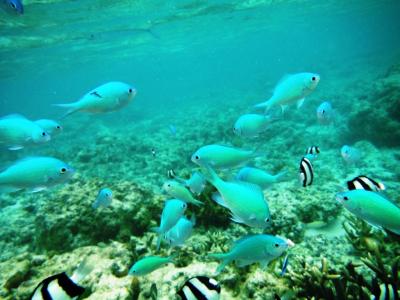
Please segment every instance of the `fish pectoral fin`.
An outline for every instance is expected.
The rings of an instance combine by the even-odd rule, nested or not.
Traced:
[[[297,101],[297,107],[298,109],[304,104],[305,98],[303,98]]]
[[[8,150],[13,151],[15,151],[20,150],[24,148],[23,146],[16,145],[8,147]]]
[[[93,95],[99,98],[104,98],[96,91],[94,91],[89,94],[92,95]]]
[[[262,269],[266,269],[267,268],[270,261],[269,259],[261,261],[260,260],[260,265]]]
[[[249,217],[249,221],[257,220],[256,219],[256,215],[253,214]]]
[[[35,187],[30,190],[30,193],[36,193],[47,189],[47,187],[45,186],[39,186]]]
[[[224,207],[228,208],[228,207],[220,193],[216,192],[212,194],[212,200],[213,200],[218,204]]]
[[[245,223],[242,218],[241,218],[237,216],[232,213],[231,218],[232,221],[237,223],[241,223],[245,224]]]

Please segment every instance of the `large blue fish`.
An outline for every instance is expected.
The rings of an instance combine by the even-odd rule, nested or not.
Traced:
[[[10,9],[19,14],[23,14],[24,12],[24,8],[21,0],[3,0],[3,1]]]

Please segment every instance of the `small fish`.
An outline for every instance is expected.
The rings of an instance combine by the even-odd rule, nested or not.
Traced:
[[[208,165],[216,169],[232,168],[240,165],[256,157],[260,156],[260,154],[256,152],[230,147],[218,145],[207,145],[200,148],[192,155],[191,160],[196,164],[200,166],[204,167]]]
[[[376,181],[364,175],[360,175],[347,182],[347,186],[349,190],[361,189],[371,191],[378,192],[386,189],[383,183],[379,182]]]
[[[231,214],[231,220],[238,223],[246,224],[247,226],[264,229],[270,225],[270,215],[269,206],[260,187],[254,184],[238,181],[233,181],[231,182],[222,180],[210,166],[206,170],[206,178],[217,190],[219,192],[212,195],[212,199],[218,204],[230,210]]]
[[[174,226],[169,230],[165,233],[164,238],[171,247],[181,247],[185,242],[191,235],[196,221],[194,216],[193,215],[190,221],[186,217],[182,216]]]
[[[128,273],[128,275],[137,276],[143,276],[148,274],[164,266],[169,263],[174,263],[173,258],[174,260],[174,256],[165,257],[153,256],[149,256],[144,258],[143,258],[136,262],[130,269]]]
[[[116,111],[128,105],[132,101],[136,94],[136,89],[130,85],[122,82],[108,82],[87,93],[76,102],[65,104],[55,104],[56,106],[63,107],[68,109],[64,116],[65,117],[76,112],[99,113],[104,113]]]
[[[104,188],[99,191],[95,201],[92,205],[93,208],[96,209],[101,206],[103,207],[107,207],[111,205],[113,195],[112,191],[108,188]]]
[[[322,125],[327,125],[332,123],[334,119],[334,111],[330,102],[322,102],[318,107],[316,111],[318,122]]]
[[[163,235],[176,225],[179,220],[183,215],[187,207],[187,205],[184,201],[176,199],[170,199],[165,202],[161,217],[160,226],[152,229],[155,232],[159,235],[157,242],[157,251],[160,247],[161,241]]]
[[[300,163],[300,168],[299,179],[303,187],[305,187],[311,185],[313,182],[314,175],[313,172],[313,167],[309,159],[305,157],[303,157]]]
[[[35,289],[29,299],[32,300],[57,300],[64,299],[62,300],[76,299],[85,292],[85,288],[77,284],[80,282],[92,271],[94,267],[94,263],[87,260],[84,260],[78,267],[75,271],[71,277],[64,272],[51,276],[41,281]]]
[[[304,101],[306,96],[310,95],[316,88],[320,80],[320,75],[313,73],[298,73],[296,74],[288,75],[283,77],[279,82],[275,88],[272,97],[268,100],[255,106],[257,108],[263,108],[267,111],[276,106],[281,106],[283,112],[287,105],[297,102],[297,108],[301,107]]]
[[[245,167],[241,169],[240,169],[236,177],[237,180],[244,181],[255,184],[259,186],[263,189],[267,188],[268,187],[272,184],[282,181],[287,173],[287,171],[282,171],[275,175],[270,174],[263,170],[251,167]]]
[[[289,258],[289,254],[287,254],[284,259],[282,266],[282,270],[281,271],[280,276],[284,276],[285,272],[286,274],[287,265],[288,267]]]
[[[49,157],[29,157],[18,161],[17,161],[9,167],[0,173],[0,191],[7,192],[11,192],[24,189],[29,190],[32,192],[37,192],[46,189],[55,185],[67,182],[71,178],[74,173],[74,169],[67,164],[55,158]]]
[[[49,134],[43,129],[40,126],[21,115],[13,114],[0,118],[0,144],[6,147],[10,150],[18,150],[23,148],[27,145],[38,144],[47,142],[51,139]]]
[[[338,193],[335,199],[339,202],[348,210],[371,225],[375,227],[389,231],[398,235],[400,235],[400,208],[395,204],[380,193],[369,191],[362,189],[357,189],[344,192]]]
[[[166,193],[172,197],[179,199],[186,202],[186,203],[190,203],[198,206],[203,204],[202,202],[194,198],[193,196],[187,188],[183,185],[177,181],[173,180],[167,180],[163,185],[163,189]]]
[[[267,115],[253,114],[246,114],[239,117],[235,123],[233,129],[234,134],[238,136],[245,137],[256,137],[266,130],[271,121],[271,117]]]
[[[48,133],[52,136],[60,133],[63,129],[61,125],[57,122],[53,120],[45,119],[40,119],[33,122],[35,123],[41,127],[44,131]]]
[[[320,153],[320,148],[317,146],[311,146],[306,149],[305,157],[310,160],[313,160],[317,158]]]
[[[176,177],[175,171],[172,169],[171,169],[167,171],[167,177],[170,179],[172,179]]]
[[[21,0],[4,0],[5,4],[12,10],[17,13],[22,15],[24,13],[24,9],[23,4]]]
[[[176,127],[172,124],[171,123],[168,127],[170,132],[173,136],[176,136],[177,132],[177,131]]]
[[[289,247],[294,245],[292,241],[276,236],[260,234],[246,236],[236,241],[231,249],[228,253],[222,253],[210,254],[209,256],[223,261],[216,270],[219,274],[230,262],[235,261],[238,267],[242,267],[259,262],[262,268],[264,268],[274,259],[282,255],[287,249]]]
[[[181,300],[219,300],[221,292],[221,287],[219,283],[215,279],[204,276],[197,276],[189,279],[183,285],[179,290],[177,294]]]
[[[349,164],[355,164],[359,162],[361,157],[361,154],[359,150],[353,147],[346,145],[344,145],[341,149],[341,155],[345,162]]]
[[[153,157],[156,157],[156,152],[154,148],[152,148],[151,151]]]

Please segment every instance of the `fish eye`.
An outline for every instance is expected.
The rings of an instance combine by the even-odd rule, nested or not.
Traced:
[[[269,222],[270,220],[271,219],[267,218],[266,217],[265,222]]]
[[[196,155],[195,158],[197,160],[199,160],[199,156]]]
[[[47,135],[46,134],[45,132],[42,132],[42,135],[43,137]]]
[[[64,174],[67,170],[67,169],[63,167],[63,168],[60,169],[60,173]]]
[[[276,242],[275,247],[278,248],[279,246],[278,242],[277,244]]]
[[[171,184],[167,184],[167,187],[171,187]]]
[[[131,92],[133,91],[131,87],[129,90],[129,93],[133,93]]]
[[[350,199],[346,196],[345,196],[342,198],[346,201]]]
[[[316,79],[316,77],[314,75],[312,78],[312,81],[315,81]]]
[[[57,129],[61,129],[61,128],[58,124],[56,127]]]
[[[12,8],[16,9],[16,7],[17,9],[16,4],[12,3],[10,3],[12,7]]]

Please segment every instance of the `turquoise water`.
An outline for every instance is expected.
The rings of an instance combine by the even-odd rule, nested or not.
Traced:
[[[217,277],[223,289],[221,299],[273,299],[274,295],[295,299],[325,296],[294,279],[299,274],[307,275],[301,260],[320,267],[321,256],[328,258],[331,273],[340,273],[349,261],[359,262],[375,251],[365,247],[365,240],[380,242],[379,254],[388,270],[400,250],[396,240],[378,230],[368,233],[355,226],[359,243],[355,245],[348,241],[341,225],[351,214],[335,202],[334,197],[350,178],[363,174],[384,182],[387,187],[386,196],[398,205],[400,141],[400,1],[394,1],[96,1],[24,0],[25,14],[18,15],[0,8],[0,115],[21,114],[30,119],[48,118],[60,120],[65,130],[46,144],[10,151],[1,148],[0,157],[4,167],[24,157],[43,155],[57,157],[73,166],[76,172],[71,181],[39,193],[1,193],[0,198],[0,224],[3,230],[0,236],[0,267],[1,299],[26,299],[39,282],[54,273],[65,271],[72,272],[83,256],[95,255],[99,261],[96,276],[90,276],[86,283],[91,289],[82,297],[90,299],[146,299],[151,283],[156,282],[160,300],[172,296],[168,286],[179,287],[187,276],[212,275],[217,262],[206,257],[207,253],[228,251],[230,242],[248,234],[261,232],[247,226],[230,222],[229,213],[210,200],[213,187],[208,184],[200,199],[205,202],[206,209],[189,206],[187,213],[198,216],[192,239],[182,249],[172,250],[164,246],[159,253],[155,249],[155,235],[149,229],[157,225],[166,196],[161,189],[170,168],[181,177],[188,177],[197,166],[189,159],[199,147],[209,144],[229,145],[258,151],[263,154],[249,164],[275,173],[287,169],[288,179],[263,191],[270,204],[273,226],[264,232],[289,238],[298,245],[291,250],[290,272],[281,279],[278,272],[284,255],[265,271],[256,265],[242,269],[231,266]],[[235,136],[232,131],[235,120],[244,113],[256,112],[252,106],[267,100],[283,75],[313,71],[321,76],[320,83],[299,110],[292,105],[257,138],[248,139]],[[137,94],[132,103],[120,111],[104,114],[77,113],[61,120],[64,110],[52,104],[73,102],[101,84],[116,80],[128,83],[136,88]],[[179,252],[179,266],[169,266],[141,279],[140,293],[135,295],[127,270],[136,259],[151,254],[168,255],[175,251]],[[297,181],[299,162],[307,147],[319,144],[322,153],[314,166],[314,184],[304,190]],[[115,200],[110,208],[94,211],[91,206],[99,189],[108,186],[114,191]],[[328,126],[318,124],[315,111],[322,101],[330,101],[335,109],[335,123]],[[346,165],[339,152],[344,144],[353,145],[362,153],[358,164]],[[16,263],[27,263],[29,271],[11,288],[5,287]],[[364,266],[359,270],[369,282],[376,274]],[[225,179],[233,178],[238,167],[219,173]],[[110,266],[114,263],[122,270],[118,277]],[[347,291],[349,299],[357,299],[350,287]],[[176,136],[170,132],[169,125],[176,127]],[[333,282],[323,281],[328,289]],[[44,262],[37,263],[39,255]]]

